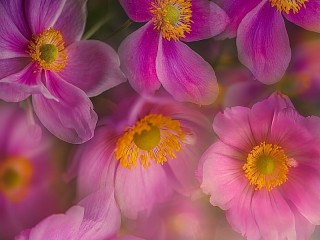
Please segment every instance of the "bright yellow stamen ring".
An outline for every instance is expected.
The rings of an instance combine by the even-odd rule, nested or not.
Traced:
[[[292,9],[293,13],[297,13],[301,8],[302,7],[306,7],[305,3],[309,1],[310,0],[269,0],[270,3],[272,7],[276,7],[279,12],[284,12],[287,14],[289,14]]]
[[[137,121],[135,125],[127,129],[123,135],[118,139],[115,151],[115,157],[120,161],[120,165],[129,169],[136,167],[138,161],[144,168],[150,166],[150,160],[154,161],[158,164],[164,164],[167,160],[167,158],[172,159],[176,157],[176,152],[180,152],[182,142],[185,138],[185,134],[181,128],[180,122],[159,114],[152,114],[145,116],[142,120]]]
[[[64,46],[64,41],[61,33],[57,30],[50,28],[39,35],[33,36],[33,39],[29,43],[29,47],[28,45],[29,50],[28,52],[31,57],[33,61],[37,63],[41,69],[54,71],[57,72],[61,71],[67,63],[67,57]]]
[[[255,185],[257,190],[264,188],[270,190],[277,186],[279,186],[288,180],[288,176],[287,178],[289,164],[289,160],[282,148],[275,144],[268,144],[263,142],[259,145],[254,147],[252,151],[248,154],[247,158],[247,162],[243,166],[243,170],[245,171],[245,175],[248,179],[251,185]]]
[[[170,41],[171,39],[178,40],[185,37],[185,33],[191,33],[191,27],[192,19],[191,21],[192,13],[191,7],[192,5],[190,0],[155,0],[151,5],[150,11],[153,15],[152,19],[154,24],[154,29],[161,31],[162,37]]]

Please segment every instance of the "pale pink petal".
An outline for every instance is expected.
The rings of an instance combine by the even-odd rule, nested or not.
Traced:
[[[151,93],[160,88],[161,85],[157,77],[155,63],[156,65],[156,57],[158,49],[159,36],[159,32],[153,29],[153,25],[151,21],[144,26],[134,32],[125,39],[121,44],[118,51],[120,59],[121,67],[123,71],[127,77],[131,85],[137,92],[142,93]]]
[[[119,0],[119,1],[129,18],[136,22],[145,22],[151,19],[152,17],[152,13],[150,12],[151,2],[153,1],[149,0]]]
[[[280,13],[270,6],[269,2],[263,0],[261,3],[245,16],[238,28],[237,45],[239,59],[245,66],[249,68],[255,77],[260,81],[266,84],[271,84],[281,80],[287,68],[291,58],[291,51],[288,37],[282,15]]]
[[[178,41],[168,41],[162,38],[161,37],[159,44],[159,49],[156,61],[156,69],[158,77],[164,88],[177,100],[191,102],[202,105],[207,105],[213,103],[218,94],[218,86],[215,74],[211,66],[199,55],[182,42]]]
[[[51,73],[47,73],[47,88],[59,101],[48,99],[38,94],[33,94],[33,104],[35,112],[45,127],[56,136],[67,142],[74,143],[82,143],[92,138],[97,121],[97,115],[93,110],[93,106],[91,102],[84,92],[61,79],[58,76]]]
[[[191,9],[192,11],[192,15],[191,20],[193,21],[191,24],[191,33],[186,33],[186,37],[180,40],[188,42],[196,41],[213,37],[222,32],[225,28],[229,22],[229,18],[223,10],[219,6],[214,3],[207,0],[195,0],[197,1],[192,1],[192,5]]]
[[[79,41],[72,44],[66,49],[68,56],[68,63],[62,71],[58,73],[64,80],[81,89],[90,97],[96,96],[109,89],[125,81],[126,80],[120,69],[120,61],[115,51],[108,45],[102,42],[93,40],[87,41]]]

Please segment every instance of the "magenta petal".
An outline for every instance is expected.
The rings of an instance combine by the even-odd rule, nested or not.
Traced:
[[[180,40],[188,42],[195,41],[210,38],[222,32],[225,28],[229,22],[229,18],[223,10],[219,6],[214,3],[207,0],[197,0],[192,2],[192,16],[191,20],[193,21],[191,24],[191,31],[188,35],[187,33],[185,38]]]
[[[290,12],[289,14],[284,14],[285,17],[290,21],[297,25],[306,29],[310,31],[320,32],[320,1],[316,0],[310,0],[306,2],[305,3],[306,8],[302,7],[297,13]]]
[[[179,101],[193,102],[198,104],[205,105],[213,103],[218,94],[218,86],[215,74],[211,66],[199,55],[183,43],[179,41],[168,41],[161,38],[159,45],[159,49],[156,61],[156,68],[159,79],[165,89]]]
[[[26,16],[29,23],[30,28],[33,34],[38,34],[51,27],[53,27],[54,24],[57,20],[60,15],[65,4],[67,0],[30,0],[26,2],[25,6],[26,10]]]
[[[266,84],[271,84],[280,80],[284,74],[287,68],[291,58],[291,51],[288,36],[285,27],[284,21],[282,16],[279,12],[272,8],[268,2],[263,1],[254,9],[250,13],[249,12],[238,27],[237,45],[239,60],[250,69],[254,76],[260,81]]]
[[[97,115],[93,110],[93,106],[91,102],[84,92],[61,79],[56,75],[48,74],[47,88],[59,101],[47,99],[41,95],[37,94],[33,95],[33,104],[35,112],[45,127],[56,136],[65,141],[72,143],[82,143],[92,138],[97,121]]]
[[[61,32],[65,43],[65,46],[67,46],[73,42],[80,40],[81,37],[84,31],[86,20],[86,6],[87,0],[71,0],[73,1],[67,0],[69,1],[66,1],[61,13],[58,19],[54,25],[53,27]]]
[[[22,92],[21,89],[20,85],[7,83],[0,83],[0,99],[1,99],[8,102],[19,102],[24,100],[30,96],[30,93]]]
[[[57,73],[65,80],[81,89],[90,97],[96,96],[109,89],[125,81],[126,80],[120,69],[120,63],[117,53],[109,46],[103,42],[92,40],[87,41],[79,41],[72,44],[66,49],[68,54],[68,63],[61,73]]]
[[[151,0],[119,0],[120,3],[125,11],[129,17],[131,19],[136,22],[145,22],[151,19],[152,17],[152,15],[149,9],[150,9],[151,5]]]
[[[153,92],[158,89],[161,85],[158,79],[155,68],[156,57],[158,49],[159,35],[158,31],[153,30],[153,24],[154,23],[150,22],[131,34],[122,42],[119,48],[119,55],[122,69],[129,81],[133,88],[140,93],[148,93]]]

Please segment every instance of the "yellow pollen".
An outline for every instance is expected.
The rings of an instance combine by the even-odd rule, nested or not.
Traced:
[[[161,31],[162,37],[170,41],[171,39],[178,40],[185,37],[185,34],[191,32],[191,24],[193,21],[191,20],[192,14],[191,5],[191,0],[155,0],[151,5],[150,11],[153,15],[152,19],[154,24],[154,29]]]
[[[247,162],[243,166],[243,170],[245,171],[245,175],[248,179],[251,185],[256,185],[255,191],[265,187],[269,191],[275,187],[278,186],[287,181],[287,176],[289,164],[289,160],[282,148],[275,144],[268,144],[263,142],[259,145],[254,147],[252,151],[248,154],[247,158]]]
[[[285,12],[286,14],[290,14],[291,9],[293,13],[297,13],[301,8],[302,7],[306,8],[306,7],[305,3],[309,1],[310,0],[269,0],[270,3],[272,7],[276,7],[279,12]]]
[[[13,202],[17,202],[23,199],[27,193],[31,180],[33,173],[33,167],[29,161],[22,157],[11,157],[6,159],[0,163],[0,195],[1,193]]]
[[[67,62],[67,58],[66,51],[64,47],[64,41],[60,31],[50,28],[43,32],[33,37],[29,44],[28,48],[29,48],[28,52],[31,57],[33,61],[37,63],[41,69],[45,70],[49,70],[59,72],[66,66]]]
[[[150,160],[154,160],[156,164],[164,164],[168,159],[172,159],[176,157],[176,152],[181,151],[182,142],[185,138],[185,134],[180,125],[180,122],[159,114],[150,114],[136,122],[134,126],[128,128],[122,136],[118,140],[116,145],[115,154],[116,159],[120,161],[120,165],[129,169],[136,167],[138,161],[144,168],[150,167]]]

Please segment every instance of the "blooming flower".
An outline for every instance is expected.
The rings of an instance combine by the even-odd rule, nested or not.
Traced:
[[[214,205],[226,210],[227,218],[234,229],[244,235],[249,239],[271,239],[276,240],[289,239],[308,240],[314,229],[314,225],[320,224],[320,209],[319,205],[320,195],[318,189],[320,182],[320,166],[319,137],[320,121],[318,117],[303,117],[297,113],[289,99],[285,96],[280,94],[273,94],[268,99],[254,105],[251,109],[243,107],[234,107],[226,110],[215,117],[213,127],[220,140],[211,146],[201,158],[202,183],[201,187],[204,192],[211,195],[210,202]]]
[[[85,0],[60,0],[56,1],[34,0],[26,1],[14,0],[12,1],[1,1],[0,8],[0,98],[6,101],[13,102],[21,101],[32,95],[32,100],[35,112],[46,128],[59,138],[72,143],[82,143],[92,137],[97,120],[97,116],[88,97],[95,96],[125,80],[119,68],[119,60],[114,50],[104,43],[97,41],[79,41],[84,29],[86,15]]]
[[[115,113],[113,117],[108,119],[97,128],[94,138],[77,149],[74,158],[74,163],[79,163],[77,174],[78,180],[78,192],[81,198],[96,189],[114,187],[116,199],[123,214],[130,218],[135,218],[140,214],[148,214],[156,203],[166,201],[171,198],[173,191],[188,195],[199,189],[198,184],[193,177],[197,164],[203,150],[211,139],[209,122],[203,115],[196,111],[170,100],[163,100],[147,101],[139,98],[134,105],[131,101],[122,103],[119,107],[119,111]],[[133,109],[128,114],[127,109]],[[75,171],[72,166],[70,172]]]
[[[231,18],[231,22],[225,31],[224,36],[233,37],[237,35],[237,45],[239,60],[247,67],[248,67],[258,80],[266,84],[271,84],[280,80],[284,74],[287,68],[291,58],[291,51],[288,36],[286,31],[283,16],[289,21],[310,31],[320,32],[320,2],[316,0],[251,0],[244,2],[240,0],[222,0],[221,3],[222,8],[224,8]]]
[[[222,32],[228,22],[228,18],[224,12],[214,3],[207,0],[138,0],[134,1],[128,0],[119,0],[130,19],[136,22],[148,22],[144,26],[127,37],[122,43],[119,48],[119,54],[122,68],[133,88],[140,93],[145,94],[149,94],[155,92],[162,85],[176,100],[192,102],[199,104],[211,104],[217,96],[218,92],[218,88],[215,75],[210,65],[181,41],[190,42],[212,37]]]
[[[57,198],[51,190],[53,167],[50,163],[51,158],[49,148],[50,144],[49,139],[45,134],[41,134],[41,129],[27,118],[26,113],[20,108],[14,104],[10,106],[0,106],[0,113],[1,117],[0,122],[0,210],[0,239],[10,239],[24,228],[30,227],[35,224],[44,217],[58,210],[58,203]]]

